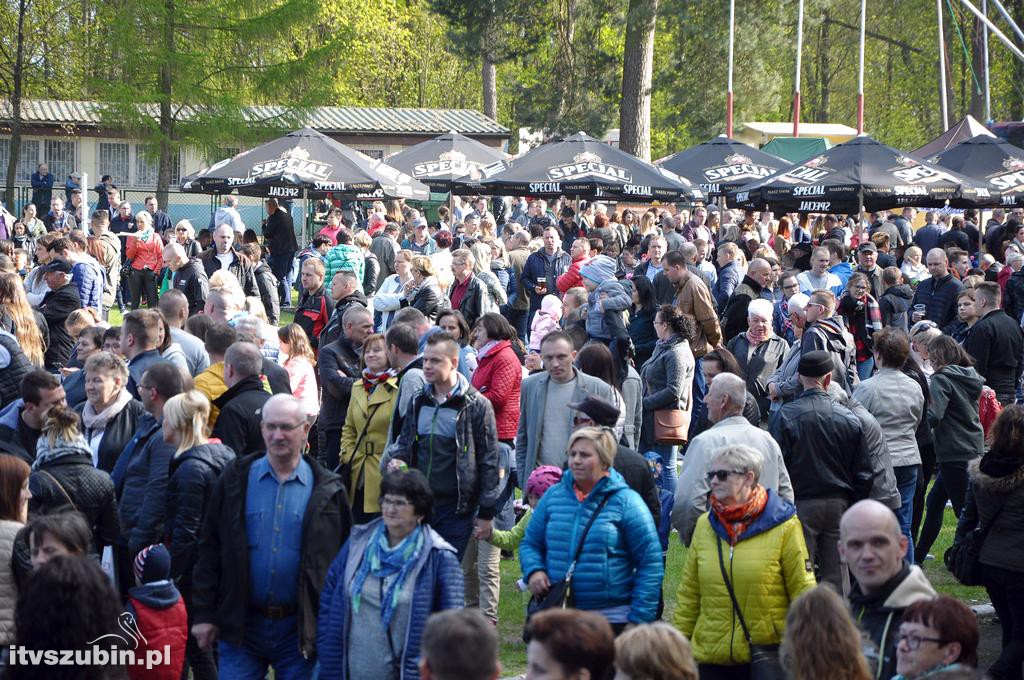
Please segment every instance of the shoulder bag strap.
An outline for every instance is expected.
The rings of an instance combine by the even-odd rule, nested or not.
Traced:
[[[582,553],[586,536],[600,513],[605,506],[609,501],[617,492],[617,489],[605,496],[598,504],[587,523],[580,537],[578,545],[573,558],[566,573],[565,581],[570,583],[577,562]]]
[[[720,567],[724,582],[731,600],[733,608],[739,620],[745,639],[749,645],[753,645],[750,634],[745,622],[743,615],[736,599],[732,585],[729,579],[725,568],[721,538],[716,533],[716,540]]]
[[[71,498],[65,489],[56,478],[52,474],[45,470],[39,470],[39,472],[51,480],[57,487],[61,493],[74,510],[77,511],[78,509],[76,505]]]

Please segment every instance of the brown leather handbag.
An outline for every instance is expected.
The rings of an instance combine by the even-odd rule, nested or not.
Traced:
[[[690,418],[690,412],[679,409],[664,409],[654,411],[654,432],[656,444],[673,445],[682,445],[687,441]]]

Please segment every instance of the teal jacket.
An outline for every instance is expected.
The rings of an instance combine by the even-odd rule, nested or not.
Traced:
[[[632,623],[647,623],[655,621],[664,571],[658,534],[651,514],[641,497],[627,486],[622,476],[613,469],[594,488],[582,503],[576,498],[571,471],[566,471],[558,484],[547,490],[534,511],[520,547],[520,560],[525,581],[536,571],[545,571],[552,583],[563,580],[579,543],[580,535],[597,506],[606,495],[614,493],[590,529],[574,574],[572,588],[575,609],[599,610],[625,606],[631,608],[627,620]]]
[[[349,270],[354,272],[361,288],[364,276],[365,266],[365,258],[360,247],[350,244],[340,244],[331,248],[324,257],[325,273],[325,285],[329,291],[334,276],[338,271]]]

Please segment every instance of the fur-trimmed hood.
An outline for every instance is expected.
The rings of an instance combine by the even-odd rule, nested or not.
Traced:
[[[1024,486],[1024,465],[1019,466],[1016,470],[1007,475],[998,477],[992,476],[981,471],[980,467],[983,457],[969,462],[968,468],[971,481],[984,491],[993,494],[1007,494],[1019,488]]]

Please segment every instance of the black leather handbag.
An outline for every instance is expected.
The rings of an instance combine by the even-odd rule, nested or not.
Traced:
[[[944,564],[950,572],[961,584],[969,586],[982,586],[980,555],[983,545],[988,533],[1005,505],[1005,501],[985,526],[979,525],[967,532],[959,539],[954,541],[953,545],[947,549],[943,556]]]
[[[782,668],[779,657],[779,645],[759,645],[753,643],[725,568],[721,538],[716,536],[719,561],[722,576],[744,636],[751,651],[751,680],[786,680],[786,675]]]

